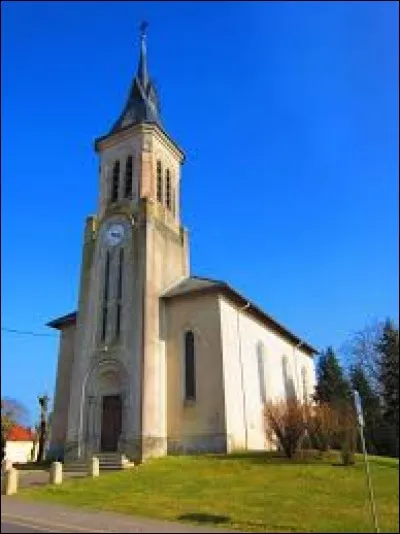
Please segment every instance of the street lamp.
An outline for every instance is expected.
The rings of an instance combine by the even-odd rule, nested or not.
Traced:
[[[366,471],[367,482],[368,486],[372,517],[374,522],[375,532],[380,533],[377,515],[376,510],[372,484],[366,447],[364,435],[364,420],[362,406],[360,396],[358,391],[354,390],[355,405],[356,407],[358,425],[359,427],[362,446],[363,451],[364,463]]]

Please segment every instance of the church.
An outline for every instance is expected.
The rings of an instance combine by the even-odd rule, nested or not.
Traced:
[[[234,450],[264,450],[272,445],[266,441],[263,413],[264,401],[296,394],[301,400],[311,394],[315,384],[314,347],[293,333],[224,281],[196,276],[190,273],[188,231],[180,222],[180,185],[184,152],[165,130],[161,120],[157,91],[149,75],[145,27],[142,28],[138,66],[122,113],[107,134],[95,140],[95,150],[99,159],[99,198],[97,214],[86,218],[77,311],[51,321],[47,325],[60,331],[58,363],[50,441],[49,455],[73,462],[97,454],[114,454],[136,462],[156,456],[202,452],[230,452]]]

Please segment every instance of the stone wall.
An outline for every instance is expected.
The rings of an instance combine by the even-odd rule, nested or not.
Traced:
[[[54,401],[51,429],[51,439],[49,449],[47,453],[47,458],[54,458],[63,457],[64,453],[64,444],[67,436],[68,414],[70,398],[72,373],[73,368],[76,325],[72,323],[65,326],[60,333],[60,341]]]
[[[166,306],[167,385],[167,422],[168,452],[191,451],[220,451],[226,448],[225,410],[222,365],[221,338],[218,299],[216,294],[191,295],[186,298],[168,299]],[[195,359],[196,397],[195,401],[187,401],[184,397],[184,335],[187,330],[192,330],[195,338]]]

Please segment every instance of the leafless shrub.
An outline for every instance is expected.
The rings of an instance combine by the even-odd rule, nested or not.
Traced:
[[[357,422],[354,408],[349,401],[343,404],[336,409],[338,425],[338,436],[342,460],[344,465],[350,465],[355,463],[355,454],[357,443]]]
[[[317,449],[322,453],[328,451],[331,447],[338,430],[338,414],[329,403],[321,403],[306,406],[306,419],[307,431],[313,448]]]
[[[305,407],[294,397],[286,400],[268,401],[265,405],[264,413],[266,425],[266,430],[267,438],[271,440],[276,437],[284,453],[289,459],[294,457],[299,445],[300,440],[306,429]]]
[[[345,465],[350,465],[354,463],[354,454],[356,449],[357,439],[357,423],[354,409],[350,401],[344,401],[334,405],[330,403],[321,403],[307,408],[306,412],[307,430],[313,446],[322,453],[327,451],[331,448],[335,448],[340,449],[343,463]]]

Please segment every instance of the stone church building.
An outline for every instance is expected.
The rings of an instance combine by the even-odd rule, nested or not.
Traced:
[[[195,276],[190,273],[188,232],[180,222],[180,184],[184,152],[165,130],[160,117],[158,97],[147,67],[146,37],[142,31],[138,68],[123,111],[109,132],[95,141],[95,150],[99,158],[99,201],[97,214],[86,219],[77,311],[51,321],[48,325],[60,331],[60,343],[49,454],[71,460],[102,452],[123,453],[129,460],[144,460],[151,456],[202,451],[227,452],[237,449],[263,449],[268,447],[264,432],[263,404],[266,399],[295,394],[302,398],[311,394],[315,383],[314,357],[316,350],[223,281]]]

